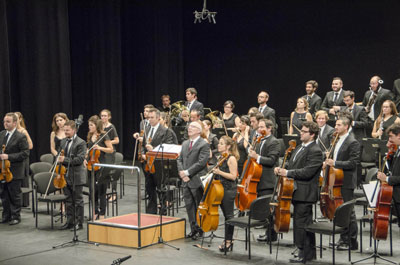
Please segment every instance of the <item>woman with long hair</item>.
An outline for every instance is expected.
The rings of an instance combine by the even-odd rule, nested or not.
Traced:
[[[60,151],[60,146],[61,140],[65,138],[66,137],[64,132],[63,127],[66,121],[70,121],[65,113],[59,112],[61,113],[57,113],[53,116],[52,123],[52,131],[50,135],[50,149],[53,156],[57,156],[58,152]]]
[[[312,116],[308,110],[309,106],[307,101],[306,99],[301,97],[297,99],[297,104],[295,110],[291,113],[290,120],[289,134],[295,134],[300,135],[300,130],[302,127],[302,123],[305,121],[313,121]]]
[[[389,127],[393,124],[395,123],[399,123],[400,121],[396,107],[393,101],[389,100],[386,100],[382,105],[380,113],[376,120],[375,120],[372,132],[372,137],[377,138],[379,138],[383,140],[387,140],[388,136],[385,131]]]

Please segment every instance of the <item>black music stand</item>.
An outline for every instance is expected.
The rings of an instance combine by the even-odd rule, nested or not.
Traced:
[[[175,133],[177,137],[178,143],[180,143],[180,144],[184,141],[184,137],[185,131],[186,126],[175,126],[171,127],[172,129]]]
[[[212,134],[213,132],[217,137],[219,140],[222,136],[226,135],[225,130],[224,128],[213,128],[212,130]],[[229,135],[229,132],[228,133]]]
[[[373,154],[375,154],[376,161],[379,161],[379,165],[381,161],[388,149],[386,145],[388,141],[374,138],[364,138],[363,141],[363,147],[366,153]]]
[[[295,140],[297,145],[301,145],[302,143],[300,139],[300,136],[296,135],[292,135],[286,134],[284,136],[283,134],[283,139],[285,146],[285,148],[286,150],[289,146],[289,141],[291,140]]]

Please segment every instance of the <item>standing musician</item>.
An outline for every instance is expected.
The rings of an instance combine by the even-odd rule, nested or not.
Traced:
[[[386,129],[390,127],[393,123],[399,123],[400,121],[396,107],[393,101],[389,100],[385,100],[387,101],[383,102],[379,116],[375,120],[371,135],[375,138],[380,138],[378,139],[386,140],[388,139],[388,135],[386,133]]]
[[[171,105],[170,96],[167,94],[161,96],[162,106],[158,108],[161,112],[169,113],[171,110]]]
[[[346,107],[342,110],[350,112],[353,120],[351,126],[354,137],[360,142],[360,146],[362,143],[362,139],[366,137],[366,133],[365,130],[367,126],[369,123],[367,115],[363,107],[359,106],[354,102],[355,98],[355,92],[349,90],[344,92],[344,99],[343,99],[346,105]]]
[[[148,114],[151,109],[154,109],[154,106],[152,104],[148,104],[144,106],[144,113],[143,111],[144,120],[140,122],[140,131],[144,131],[143,130],[148,128],[150,126],[149,123],[148,118]]]
[[[233,130],[240,125],[240,119],[238,115],[233,112],[235,105],[233,101],[229,100],[228,100],[223,104],[224,112],[222,116],[224,122],[227,129],[228,130]]]
[[[178,144],[178,140],[176,134],[173,130],[168,127],[167,120],[167,113],[165,112],[160,112],[160,124],[163,126],[167,129],[167,133],[171,135],[170,137],[172,137],[173,141],[172,143],[177,145]]]
[[[90,117],[88,121],[89,130],[87,138],[88,149],[92,149],[93,153],[97,150],[100,151],[100,155],[98,159],[98,163],[112,164],[115,158],[112,143],[108,134],[104,136],[105,132],[103,129],[103,123],[96,114],[95,116]],[[105,215],[106,207],[106,194],[108,182],[104,180],[106,176],[103,175],[103,169],[100,169],[95,172],[95,208],[96,220],[100,219],[104,219]],[[88,153],[86,161],[90,161],[92,157],[90,153]],[[92,173],[88,172],[90,178],[91,174]],[[92,170],[95,170],[93,165]]]
[[[354,197],[354,190],[357,184],[357,165],[360,159],[360,144],[349,131],[352,121],[350,115],[340,115],[336,122],[335,131],[338,135],[339,138],[335,146],[333,154],[333,159],[326,159],[324,164],[343,170],[343,185],[341,189],[341,192],[344,202],[351,201]],[[351,250],[358,250],[357,233],[357,225],[355,213],[353,208],[350,219],[349,231],[351,247],[350,245]],[[341,238],[336,245],[338,250],[347,250],[348,248],[347,232],[341,234]]]
[[[317,139],[317,143],[320,147],[323,152],[324,152],[328,151],[329,146],[330,146],[332,135],[335,129],[326,123],[328,122],[329,117],[326,111],[322,110],[316,112],[315,117],[317,123],[319,127],[319,133]]]
[[[377,178],[382,181],[387,183],[393,187],[393,193],[392,197],[394,202],[393,206],[395,215],[398,217],[398,223],[400,227],[400,160],[399,156],[400,152],[398,149],[392,160],[391,165],[390,171],[391,173],[387,175],[381,172],[378,172]],[[391,144],[398,146],[400,145],[400,124],[396,123],[388,127],[387,131],[388,137],[389,135],[388,145]]]
[[[302,97],[297,99],[297,104],[295,110],[291,113],[290,120],[289,134],[293,134],[300,135],[300,131],[299,131],[302,126],[303,121],[311,121],[313,120],[312,116],[309,111],[308,101],[304,98]]]
[[[69,120],[66,114],[59,112],[61,113],[57,113],[53,116],[52,125],[52,131],[50,135],[50,150],[54,157],[56,157],[61,147],[61,142],[66,136],[63,128],[65,123]]]
[[[195,88],[191,87],[186,89],[186,100],[185,105],[190,112],[193,110],[197,110],[201,118],[204,116],[204,110],[203,103],[199,102],[197,98],[197,91]]]
[[[249,138],[251,141],[254,137],[254,135],[257,135],[258,124],[260,120],[264,118],[263,114],[259,112],[254,112],[250,114],[250,123],[251,129],[249,133]]]
[[[143,159],[146,160],[146,152],[151,151],[157,146],[163,143],[168,144],[172,144],[174,140],[172,134],[168,133],[168,129],[160,124],[160,111],[155,108],[151,108],[148,113],[148,119],[150,126],[146,130],[146,137],[143,138],[143,145],[144,147],[141,154]],[[146,193],[148,197],[148,201],[146,209],[146,213],[157,214],[157,190],[156,192],[157,183],[153,174],[146,172],[145,175],[145,185]],[[148,166],[154,166],[153,164]]]
[[[382,79],[378,76],[374,76],[370,79],[369,88],[365,93],[363,100],[363,105],[368,116],[373,122],[377,119],[381,109],[383,103],[387,100],[393,100],[393,95],[391,91],[382,87],[383,83],[384,83]]]
[[[218,146],[218,150],[220,154],[227,153],[228,157],[221,166],[214,169],[213,172],[215,175],[215,179],[219,179],[224,189],[224,196],[220,205],[222,211],[226,221],[234,217],[234,202],[237,192],[236,177],[237,179],[238,173],[237,160],[239,159],[239,155],[236,144],[229,136],[224,135],[220,138]],[[232,250],[233,246],[232,237],[233,239],[234,226],[230,225],[225,225],[225,234],[226,242],[219,246],[219,250],[222,252]]]
[[[264,118],[271,120],[276,128],[278,127],[276,125],[275,110],[266,105],[269,99],[269,95],[266,91],[262,91],[258,94],[258,98],[259,109],[258,107],[259,112],[263,114]]]
[[[309,112],[313,115],[320,109],[322,102],[322,101],[321,97],[316,94],[315,91],[316,91],[318,87],[318,83],[314,80],[310,80],[306,82],[306,86],[305,91],[306,89],[306,95],[302,96],[307,100],[309,107]]]
[[[240,124],[236,132],[233,137],[234,141],[236,142],[240,158],[239,157],[238,164],[238,169],[239,175],[241,175],[243,168],[245,162],[247,158],[247,148],[250,141],[249,132],[250,134],[250,121],[249,116],[243,114],[240,118]]]
[[[203,123],[205,138],[209,144],[210,146],[211,156],[208,162],[208,165],[215,165],[217,162],[217,156],[220,154],[218,150],[218,145],[219,141],[216,135],[211,132],[211,130],[212,124],[210,120],[203,120],[202,123]]]
[[[67,221],[60,229],[72,229],[75,223],[77,230],[83,229],[84,213],[83,186],[86,184],[86,170],[84,166],[84,162],[87,150],[85,141],[76,135],[76,125],[74,121],[70,120],[65,122],[63,129],[66,137],[62,140],[60,145],[64,152],[64,156],[60,156],[58,161],[64,165],[68,171],[65,177],[67,184],[63,190],[64,194],[68,196],[66,203],[66,207]],[[74,215],[73,198],[75,205],[75,220],[73,219]]]
[[[196,214],[198,206],[203,194],[203,190],[200,176],[207,174],[207,162],[209,158],[210,150],[209,144],[201,137],[202,127],[200,121],[196,121],[189,124],[188,131],[189,139],[184,141],[182,144],[182,148],[181,153],[177,161],[179,174],[183,182],[183,195],[191,231],[187,236],[195,240],[200,236],[204,233],[196,223]]]
[[[340,107],[346,105],[343,101],[343,94],[344,90],[342,89],[343,85],[343,80],[339,77],[334,77],[332,81],[332,91],[327,92],[327,93],[322,103],[321,108],[321,109],[327,111],[330,117],[331,118],[336,115],[336,112],[340,111]]]
[[[0,184],[0,195],[3,207],[2,218],[1,223],[8,223],[11,225],[15,225],[21,222],[20,212],[21,210],[22,194],[21,187],[25,174],[24,160],[29,157],[29,146],[25,135],[17,130],[18,117],[13,113],[7,113],[4,118],[4,130],[0,132],[0,147],[2,151],[0,153],[0,163],[3,160],[9,160],[10,164],[9,170],[11,171],[13,177],[10,182],[2,181]],[[3,146],[5,146],[5,149],[3,153]]]
[[[316,258],[315,241],[315,234],[306,231],[305,227],[312,223],[312,211],[313,205],[317,202],[319,194],[319,176],[323,162],[323,158],[321,150],[315,141],[319,131],[318,125],[314,122],[305,121],[300,132],[300,138],[302,145],[298,146],[293,152],[288,164],[288,170],[278,167],[274,169],[275,174],[288,177],[294,179],[294,191],[292,201],[294,207],[293,222],[293,229],[295,245],[298,249],[297,257],[290,259],[290,263],[305,263]]]
[[[277,178],[274,173],[273,168],[277,165],[279,157],[280,149],[280,144],[278,140],[272,135],[274,128],[273,122],[267,119],[261,119],[258,124],[258,134],[262,135],[263,130],[267,134],[256,147],[256,150],[249,149],[249,157],[254,158],[259,165],[262,165],[262,174],[259,182],[257,186],[257,197],[272,194],[276,183]],[[257,238],[260,241],[268,241],[267,235],[267,231],[265,234],[261,235]],[[277,240],[277,236],[276,231],[272,230],[271,238],[272,242]]]

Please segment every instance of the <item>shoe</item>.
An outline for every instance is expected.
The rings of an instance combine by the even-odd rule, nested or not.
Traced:
[[[64,225],[59,228],[59,230],[65,230],[69,229],[73,227],[73,225],[69,223],[65,223]]]
[[[289,262],[292,263],[304,263],[304,264],[306,263],[306,259],[305,259],[302,257],[296,257],[289,259]]]
[[[7,218],[3,218],[1,221],[1,223],[8,223],[12,220],[8,218]]]
[[[76,231],[82,230],[83,229],[83,225],[81,224],[76,224],[75,229],[76,227]],[[70,230],[70,231],[74,231],[74,227],[73,224]]]
[[[295,250],[291,252],[291,256],[292,254],[295,258],[298,257],[299,249],[299,248],[296,248]]]
[[[20,223],[20,220],[18,219],[14,219],[10,221],[9,224],[10,225],[16,225]]]
[[[197,235],[198,231],[196,230],[194,230],[190,232],[186,237],[188,238],[192,238],[193,240],[193,237],[196,237],[197,240]]]
[[[348,250],[349,247],[347,243],[342,243],[338,245],[337,246],[337,250],[339,251],[343,251]],[[358,250],[358,242],[356,241],[351,243],[350,250]]]
[[[268,235],[264,234],[262,234],[258,236],[257,241],[260,242],[270,242]],[[276,242],[277,240],[277,234],[273,235],[271,237],[271,242]]]
[[[223,242],[223,244],[218,247],[220,252],[226,252],[224,251],[228,252],[233,250],[233,242],[229,241],[225,244],[225,242]]]

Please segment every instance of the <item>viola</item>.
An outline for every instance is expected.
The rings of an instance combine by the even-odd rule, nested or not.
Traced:
[[[2,160],[0,164],[1,169],[0,178],[0,183],[8,183],[12,181],[13,177],[12,173],[10,170],[10,165],[11,165],[9,160]],[[6,146],[4,144],[2,147],[2,155],[3,153],[4,155]]]
[[[376,185],[375,190],[379,189],[377,196],[376,208],[374,210],[373,234],[373,238],[377,240],[386,240],[390,218],[391,206],[393,190],[393,186],[390,186],[387,182],[383,181],[377,181]],[[393,144],[389,146],[387,156],[385,157],[384,162],[380,171],[384,173],[386,162],[389,158],[390,160],[393,156],[397,149],[396,145]],[[379,183],[380,187],[378,188]]]
[[[216,180],[214,174],[213,174],[208,182],[207,182],[203,196],[198,207],[196,216],[197,222],[204,232],[212,231],[216,231],[218,227],[219,221],[219,216],[218,207],[221,203],[224,196],[224,189],[220,181],[221,180]],[[213,169],[221,166],[225,160],[229,157],[227,153],[223,153],[217,163],[209,172],[212,172]]]
[[[245,165],[241,175],[241,183],[238,187],[238,193],[235,199],[236,206],[240,211],[244,211],[250,208],[251,203],[257,198],[257,186],[260,180],[262,173],[262,166],[257,163],[256,159],[248,157],[249,158],[245,161]],[[256,136],[253,137],[252,146],[253,151],[256,144],[261,142],[261,139],[266,136],[266,132],[264,130],[261,135],[257,138]]]
[[[274,207],[274,213],[275,217],[274,226],[274,230],[279,233],[285,232],[289,232],[290,220],[290,208],[294,190],[294,180],[280,175],[274,190],[272,197],[273,202],[269,204]],[[282,163],[281,168],[284,168],[287,160],[293,151],[296,147],[296,140],[290,140],[288,149],[285,151],[285,155]]]
[[[323,215],[327,218],[333,220],[336,209],[343,203],[343,198],[341,194],[341,188],[343,185],[343,178],[344,180],[343,170],[328,166],[326,166],[320,195],[320,209]],[[331,143],[331,147],[328,153],[327,158],[332,158],[334,148],[339,138],[338,134],[334,133],[333,135],[334,137]]]
[[[67,183],[66,182],[65,177],[66,169],[62,164],[61,162],[58,162],[56,167],[55,170],[56,176],[53,181],[53,185],[58,189],[61,189],[65,187]],[[64,150],[62,150],[60,154],[60,156],[64,156]]]

